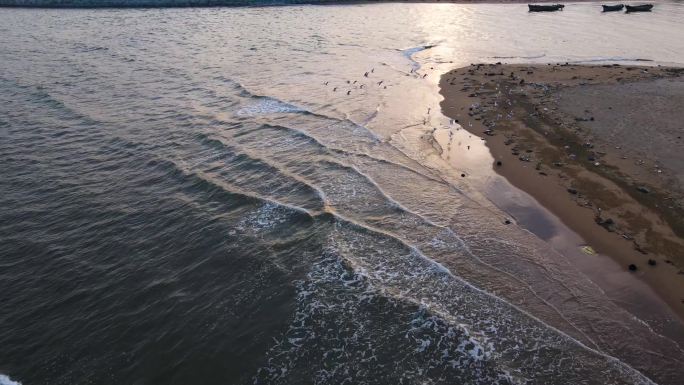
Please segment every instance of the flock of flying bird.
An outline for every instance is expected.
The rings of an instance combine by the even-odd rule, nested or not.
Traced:
[[[426,78],[428,74],[426,73],[421,75],[417,73],[415,68],[412,68],[405,76],[411,76],[411,74],[415,74],[415,77]],[[367,71],[362,75],[366,78],[368,78],[375,72],[375,68],[373,68],[369,71]],[[356,80],[352,81],[347,79],[346,84],[350,86],[354,86],[360,81]],[[387,89],[387,85],[383,85],[385,81],[381,80],[376,83],[378,87],[383,86],[383,89]],[[454,130],[449,130],[449,147],[453,138]],[[429,117],[423,119],[422,125],[427,125],[429,121]],[[456,119],[449,119],[450,126],[459,121]],[[357,89],[363,89],[367,84],[360,84]],[[427,115],[430,116],[431,109],[429,106],[427,109]],[[350,89],[346,91],[346,95],[351,95],[352,90]],[[338,88],[337,86],[332,89],[333,92],[337,92]],[[433,136],[437,129],[435,126],[432,131]],[[328,87],[329,81],[325,81],[323,84]],[[467,149],[470,150],[471,146],[467,144]],[[466,174],[462,172],[461,176],[466,176]],[[461,147],[461,141],[457,144]],[[472,138],[471,134],[467,138]],[[460,130],[456,127],[456,131]],[[472,123],[469,124],[472,126]]]
[[[346,83],[350,86],[354,86],[355,88],[362,89],[367,85],[365,84],[360,84],[357,88],[356,85],[360,81],[356,80],[352,81],[347,79]],[[362,75],[366,78],[370,78],[372,73],[373,75],[375,71],[375,68],[373,68],[369,71],[367,71]],[[386,82],[384,80],[380,80],[375,84],[379,87],[383,87],[383,89],[387,89],[387,85],[382,85]],[[409,73],[405,74],[408,76],[411,74],[416,73],[414,68],[412,68]],[[346,91],[346,95],[351,95],[352,90],[350,89]],[[339,87],[335,86],[332,90],[333,92],[337,92]],[[426,78],[428,74],[423,74],[421,78]],[[327,86],[329,85],[329,81],[322,83]]]
[[[370,74],[374,73],[375,68],[373,68],[369,71],[365,72],[363,76],[369,79],[370,75]],[[359,82],[356,80],[352,81],[348,80],[345,82],[349,85],[355,85]],[[384,82],[384,80],[382,80],[378,82],[377,83],[378,86],[382,86]],[[362,89],[364,88],[366,84],[362,84],[357,88]],[[348,90],[346,94],[350,96],[352,89]],[[334,87],[332,91],[335,92],[338,90],[338,87]],[[323,84],[327,86],[330,83],[327,81]],[[388,88],[384,85],[384,89]]]

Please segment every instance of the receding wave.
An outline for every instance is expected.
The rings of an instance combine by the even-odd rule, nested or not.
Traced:
[[[399,50],[402,54],[404,56],[411,61],[413,70],[417,70],[420,69],[420,63],[413,59],[413,55],[419,52],[435,47],[435,45],[428,44]]]

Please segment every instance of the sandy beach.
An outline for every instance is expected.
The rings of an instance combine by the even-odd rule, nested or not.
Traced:
[[[517,187],[529,193],[584,239],[589,247],[582,250],[610,256],[652,286],[680,316],[684,316],[684,232],[683,183],[682,122],[684,118],[684,81],[682,68],[632,67],[616,65],[589,66],[564,64],[546,65],[510,65],[497,64],[477,64],[451,71],[442,77],[440,85],[444,98],[443,112],[471,132],[484,138],[495,159],[494,169]]]

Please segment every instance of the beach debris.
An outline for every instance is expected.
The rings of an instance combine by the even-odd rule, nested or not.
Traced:
[[[631,271],[635,271],[637,270],[637,266],[634,264],[630,264],[628,267],[629,270]]]
[[[597,254],[595,250],[590,246],[589,245],[585,245],[580,247],[580,250],[584,253],[588,255],[592,255],[592,256]]]
[[[643,186],[638,186],[637,189],[638,191],[643,193],[646,194],[650,193],[650,190],[647,188]]]
[[[656,265],[656,261],[653,259],[649,259],[648,261],[648,265],[653,266],[655,266]]]
[[[467,174],[463,173],[462,172],[461,177],[465,177],[466,175]]]
[[[567,190],[570,194],[577,195],[578,193],[578,191],[576,189],[572,188],[567,188]]]

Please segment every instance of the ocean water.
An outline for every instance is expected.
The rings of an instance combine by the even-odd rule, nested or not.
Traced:
[[[525,5],[388,4],[353,6],[300,6],[259,8],[55,10],[0,9],[0,364],[0,384],[512,384],[677,384],[684,375],[684,342],[665,331],[677,320],[660,318],[645,320],[629,312],[543,240],[521,227],[502,223],[507,216],[482,194],[479,182],[493,177],[487,170],[491,160],[479,138],[470,136],[440,114],[437,81],[446,70],[475,61],[544,62],[562,61],[684,64],[684,5],[666,1],[648,15],[601,15],[595,3],[576,4],[557,14],[527,14]],[[458,138],[460,146],[472,145],[472,154],[457,161],[445,158],[443,139]]]

